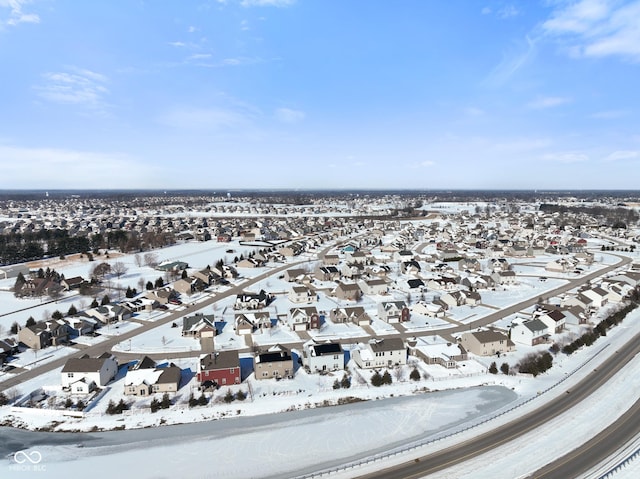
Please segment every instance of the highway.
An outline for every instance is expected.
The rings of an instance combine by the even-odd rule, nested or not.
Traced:
[[[566,390],[565,394],[537,409],[495,429],[454,446],[419,458],[414,461],[358,477],[364,478],[405,479],[425,477],[466,461],[475,459],[479,456],[521,436],[568,411],[601,387],[640,352],[640,333],[613,354],[583,380]],[[582,448],[544,467],[530,477],[539,478],[554,478],[577,477],[580,473],[585,472],[615,451],[631,437],[636,436],[640,423],[640,407],[637,402],[621,419],[590,441]],[[595,450],[601,447],[603,443],[608,443],[607,448],[595,454]]]

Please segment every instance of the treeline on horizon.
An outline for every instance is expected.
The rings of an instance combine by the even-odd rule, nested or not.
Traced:
[[[640,217],[637,211],[631,208],[619,207],[612,208],[598,205],[582,205],[572,206],[547,203],[540,204],[540,210],[547,213],[553,213],[583,215],[588,215],[597,219],[607,226],[615,228],[627,228],[628,225],[637,223]]]
[[[327,198],[347,200],[357,197],[382,197],[391,195],[406,198],[417,197],[442,201],[485,201],[508,200],[533,201],[547,198],[550,202],[553,198],[575,197],[585,201],[601,199],[606,197],[613,198],[640,200],[640,190],[527,190],[455,189],[327,189],[288,189],[195,189],[155,190],[143,189],[107,190],[0,190],[0,201],[23,200],[66,199],[108,199],[118,201],[131,201],[141,198],[202,197],[201,201],[210,201],[211,197],[221,197],[232,201],[237,197],[254,198],[264,202],[281,203],[306,204],[310,199]]]
[[[88,253],[91,260],[91,253],[96,254],[99,249],[116,249],[124,253],[133,252],[140,252],[175,244],[175,238],[172,232],[147,232],[140,234],[134,231],[114,230],[104,234],[95,234],[90,237],[79,235],[73,236],[65,229],[51,229],[34,232],[8,232],[0,235],[0,264],[4,265],[20,263],[42,259],[46,257],[61,257],[78,253]]]

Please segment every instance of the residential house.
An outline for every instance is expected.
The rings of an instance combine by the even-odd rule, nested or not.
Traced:
[[[481,356],[490,356],[496,354],[510,352],[515,350],[515,345],[504,333],[493,330],[485,330],[481,331],[470,332],[462,334],[460,341],[465,350],[474,354]]]
[[[209,381],[215,385],[220,386],[236,384],[240,384],[241,380],[241,371],[238,350],[225,350],[204,355],[200,357],[199,364],[199,368],[196,376],[198,381],[203,385]]]
[[[446,305],[440,304],[433,302],[418,301],[410,307],[411,314],[414,314],[431,317],[444,317],[446,312]]]
[[[255,379],[259,380],[275,378],[277,379],[294,377],[294,369],[293,358],[289,350],[279,345],[275,345],[268,350],[258,354],[254,358],[254,371]]]
[[[351,307],[337,308],[330,310],[330,318],[333,323],[345,323],[347,322],[352,323],[358,326],[369,326],[371,323],[371,319],[362,306],[353,306]]]
[[[549,326],[539,319],[532,319],[518,323],[512,324],[510,337],[512,341],[529,346],[535,346],[535,345],[547,342],[549,337]]]
[[[378,303],[378,315],[380,319],[390,324],[394,323],[405,322],[410,319],[410,311],[404,301],[387,301]]]
[[[234,305],[234,309],[245,309],[252,310],[265,308],[274,300],[274,296],[271,294],[267,294],[263,289],[258,293],[244,292],[237,295]]]
[[[291,302],[296,303],[309,303],[317,301],[317,294],[309,288],[305,286],[300,286],[296,285],[291,288],[288,294],[288,298]]]
[[[80,287],[84,284],[88,282],[80,276],[77,276],[69,278],[65,278],[61,280],[60,284],[66,292],[67,291],[75,290],[80,289]]]
[[[322,281],[336,281],[340,278],[341,274],[339,269],[335,266],[331,265],[332,266],[318,266],[314,272],[314,276],[317,280]]]
[[[293,331],[301,331],[311,329],[319,329],[320,325],[320,321],[318,312],[316,306],[309,306],[307,307],[298,307],[290,309],[287,319],[289,325]]]
[[[196,315],[183,317],[182,336],[185,337],[190,337],[198,339],[205,337],[213,337],[216,335],[216,331],[214,315],[194,314]]]
[[[344,352],[339,342],[317,343],[311,342],[303,344],[303,356],[302,360],[304,365],[308,368],[310,372],[321,372],[336,371],[344,369]]]
[[[362,296],[362,292],[358,284],[354,283],[347,283],[339,282],[335,289],[333,290],[332,294],[338,298],[342,300],[346,300],[355,301],[359,300]]]
[[[31,349],[38,350],[51,346],[56,346],[68,342],[68,334],[67,325],[64,320],[48,320],[38,322],[31,326],[25,327],[19,330],[18,335],[18,341]]]
[[[115,357],[109,353],[104,353],[96,358],[92,358],[86,354],[79,358],[72,358],[68,359],[61,371],[61,377],[62,389],[73,393],[86,394],[91,391],[96,387],[103,387],[116,376],[118,369],[117,363]]]
[[[108,304],[89,309],[85,311],[86,314],[98,320],[104,324],[109,324],[118,321],[126,320],[131,318],[133,314],[131,310],[121,305],[115,304]]]
[[[284,279],[289,282],[294,282],[296,281],[298,277],[303,276],[307,274],[307,271],[303,268],[293,268],[286,270],[284,273]]]
[[[365,369],[392,367],[398,365],[406,365],[407,361],[407,351],[403,340],[399,338],[386,338],[384,339],[374,339],[365,344],[362,344],[351,352],[351,356],[358,367]]]
[[[128,395],[143,396],[147,396],[157,393],[173,393],[177,392],[180,386],[182,372],[181,368],[172,363],[168,367],[150,368],[143,367],[134,369],[128,372],[124,380],[124,394]]]
[[[559,309],[554,309],[550,311],[536,311],[540,314],[534,314],[539,319],[548,327],[551,334],[555,334],[559,333],[563,331],[565,327],[566,317],[564,313]]]
[[[418,338],[415,346],[410,348],[411,352],[416,356],[421,359],[427,364],[437,364],[449,369],[453,369],[458,367],[458,362],[468,360],[467,353],[461,344],[448,342],[443,338],[437,335]]]
[[[262,330],[271,328],[271,323],[270,314],[267,312],[261,312],[257,311],[252,313],[236,313],[234,320],[236,334],[242,335],[251,334],[258,330],[262,331]]]
[[[357,282],[363,293],[369,295],[383,295],[387,294],[388,290],[388,286],[387,282],[383,279],[364,279]]]

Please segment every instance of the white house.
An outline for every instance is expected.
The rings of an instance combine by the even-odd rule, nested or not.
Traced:
[[[391,367],[397,365],[406,365],[407,361],[407,351],[403,340],[399,338],[388,338],[384,339],[374,339],[365,344],[360,345],[359,349],[354,349],[351,354],[354,361],[360,368],[367,369],[387,367]]]
[[[511,340],[516,343],[532,346],[546,342],[549,336],[549,327],[544,322],[539,319],[533,319],[519,323],[513,324],[511,330]]]
[[[304,343],[303,350],[303,363],[311,372],[334,371],[342,370],[344,367],[344,352],[339,342],[332,342],[319,344],[312,342]]]
[[[63,390],[70,391],[73,393],[87,393],[96,386],[103,387],[116,376],[118,368],[116,360],[114,356],[108,353],[105,353],[96,358],[92,358],[87,355],[77,358],[72,358],[67,361],[61,372],[61,381]]]

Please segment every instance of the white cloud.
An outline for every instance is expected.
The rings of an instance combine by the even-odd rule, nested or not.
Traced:
[[[189,34],[190,33],[193,33],[197,31],[197,28],[194,26],[189,26],[187,30]]]
[[[564,104],[571,102],[571,98],[561,97],[539,97],[526,105],[532,109],[543,109],[552,108]]]
[[[513,17],[518,15],[519,11],[512,5],[507,5],[497,11],[497,14],[500,18],[505,19]]]
[[[604,160],[607,161],[617,161],[622,160],[635,159],[640,157],[640,152],[636,151],[632,151],[626,150],[628,151],[616,151],[608,155]]]
[[[578,152],[560,152],[558,153],[551,153],[543,155],[541,159],[548,161],[552,161],[562,163],[576,163],[581,162],[588,161],[589,157],[586,154]]]
[[[426,160],[419,163],[421,164],[418,164],[422,167],[430,167],[435,166],[435,162],[430,160]]]
[[[147,179],[151,182],[150,187],[161,175],[156,175],[153,166],[140,164],[139,159],[123,153],[105,153],[53,148],[38,148],[15,146],[0,144],[0,155],[3,159],[3,180],[19,188],[105,188],[104,178],[118,178],[118,187],[140,187],[140,179]],[[126,171],[126,175],[121,174]]]
[[[220,108],[204,108],[183,107],[174,109],[163,114],[158,117],[157,121],[162,124],[173,128],[193,130],[219,130],[229,128],[242,126],[248,123],[249,117],[245,114],[236,110]]]
[[[79,105],[96,110],[105,108],[107,106],[104,98],[110,91],[104,86],[108,81],[107,77],[99,73],[88,70],[73,67],[66,72],[48,72],[42,75],[45,83],[34,87],[40,97],[56,103]]]
[[[467,116],[474,117],[484,116],[485,115],[485,111],[481,109],[474,107],[469,107],[465,108],[464,112]]]
[[[492,11],[490,7],[485,7],[481,10],[481,14],[483,15],[487,15],[491,13]]]
[[[240,4],[244,7],[261,6],[286,7],[294,4],[296,0],[242,0]]]
[[[543,23],[542,28],[549,35],[560,38],[564,43],[569,43],[568,51],[573,55],[591,57],[619,56],[634,61],[640,61],[640,1],[636,0],[626,3],[610,0],[581,0],[568,5],[564,4],[554,11],[550,19]]]
[[[538,150],[542,148],[546,148],[552,145],[552,141],[547,138],[518,138],[505,141],[499,142],[494,145],[494,149],[498,151],[513,153],[529,152],[532,150]]]
[[[34,13],[23,13],[23,6],[31,2],[28,0],[0,0],[0,8],[10,8],[9,18],[4,21],[0,20],[0,26],[4,23],[11,26],[15,26],[21,23],[40,23],[40,17]]]
[[[197,54],[193,54],[188,57],[187,56],[187,61],[210,59],[213,55],[206,53],[195,53]]]
[[[601,119],[615,119],[620,118],[626,116],[628,112],[621,110],[610,110],[606,111],[597,112],[591,115],[590,114],[590,118]]]
[[[287,108],[280,108],[275,111],[275,115],[276,119],[284,123],[288,123],[292,124],[301,122],[306,116],[304,112],[299,110],[295,110]]]
[[[172,46],[182,48],[182,47],[186,47],[187,45],[186,43],[179,41],[176,41],[172,42],[167,43]]]
[[[511,50],[503,55],[503,59],[488,76],[484,83],[490,86],[497,87],[502,86],[510,80],[517,72],[530,63],[536,52],[536,40],[526,35],[524,43],[520,43],[512,46]]]

